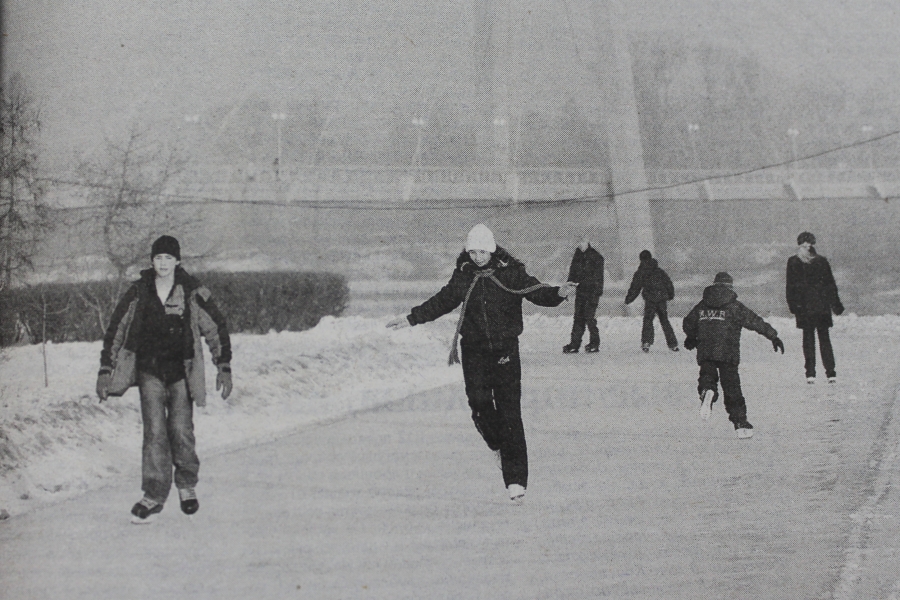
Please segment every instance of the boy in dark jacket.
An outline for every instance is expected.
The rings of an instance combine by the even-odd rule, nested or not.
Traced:
[[[739,438],[752,438],[753,426],[747,421],[745,400],[742,394],[738,369],[740,358],[740,338],[743,327],[758,332],[772,342],[774,350],[784,353],[784,346],[775,329],[755,313],[737,300],[737,295],[732,288],[733,280],[729,273],[721,272],[715,276],[714,284],[704,289],[702,301],[695,306],[683,320],[683,330],[686,335],[684,345],[687,350],[697,349],[697,362],[700,367],[698,390],[701,400],[700,415],[703,420],[708,420],[712,407],[718,397],[718,383],[721,378],[726,410]]]
[[[599,351],[599,332],[597,327],[596,312],[600,297],[603,293],[604,275],[604,257],[590,245],[589,239],[584,238],[574,252],[569,271],[568,281],[578,285],[576,290],[573,323],[569,344],[563,347],[563,353],[577,353],[580,347],[585,327],[589,330],[589,342],[584,351],[591,353]]]
[[[523,297],[538,306],[558,306],[574,289],[570,284],[560,287],[543,284],[527,273],[524,265],[495,243],[492,232],[480,223],[469,232],[464,252],[459,255],[450,281],[433,297],[411,310],[410,315],[391,320],[386,327],[397,329],[432,321],[462,305],[449,363],[459,362],[456,353],[457,338],[461,335],[462,367],[466,392],[474,423],[489,448],[498,453],[504,480],[511,500],[518,502],[524,497],[528,475],[527,449],[521,414],[521,370],[518,337],[523,332],[522,303]]]
[[[648,250],[643,250],[639,255],[640,263],[639,267],[635,273],[625,299],[625,305],[629,304],[635,300],[640,293],[645,302],[641,338],[642,350],[647,353],[654,342],[654,318],[658,316],[668,347],[673,351],[679,351],[677,339],[667,315],[667,301],[674,299],[674,287],[672,281],[664,270],[659,267],[657,262]]]
[[[788,258],[786,273],[786,298],[790,312],[795,315],[796,327],[802,330],[802,344],[805,361],[805,372],[808,384],[814,384],[816,375],[816,336],[818,335],[820,351],[828,382],[836,383],[835,359],[828,329],[833,326],[832,313],[839,315],[843,313],[844,308],[839,297],[836,283],[828,260],[817,253],[815,248],[816,238],[811,232],[802,232],[797,238],[798,248],[797,254]]]
[[[142,462],[142,489],[144,496],[132,509],[133,523],[147,523],[162,510],[173,482],[178,490],[182,512],[193,515],[200,508],[194,489],[198,481],[199,461],[196,453],[192,414],[194,405],[205,406],[205,381],[201,336],[205,339],[217,369],[216,389],[222,389],[222,398],[226,400],[232,389],[230,362],[231,358],[230,339],[224,319],[210,296],[210,292],[180,267],[180,245],[174,237],[162,236],[153,243],[151,251],[152,269],[142,270],[140,279],[127,290],[114,310],[104,339],[96,390],[101,402],[111,395],[121,395],[131,385],[139,386],[143,431]]]

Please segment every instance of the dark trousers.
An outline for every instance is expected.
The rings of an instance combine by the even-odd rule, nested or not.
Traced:
[[[598,290],[587,288],[583,289],[579,286],[576,290],[573,324],[571,334],[571,346],[575,348],[580,347],[585,327],[589,333],[589,345],[595,346],[599,345],[599,332],[597,326],[596,313],[600,295]]]
[[[654,318],[658,316],[668,347],[673,348],[678,346],[678,341],[668,318],[666,301],[656,302],[645,300],[641,341],[642,345],[649,346],[654,343]]]
[[[730,421],[736,425],[746,421],[746,406],[745,399],[742,393],[739,373],[737,364],[720,361],[702,361],[700,365],[700,370],[698,384],[698,393],[702,396],[707,389],[715,392],[713,403],[718,399],[718,384],[720,380],[724,396],[724,405]]]
[[[493,348],[461,344],[463,372],[467,397],[475,426],[490,449],[500,451],[502,472],[505,485],[518,484],[527,487],[528,471],[527,449],[521,411],[521,367],[518,340],[514,339]]]
[[[825,368],[827,377],[834,377],[836,376],[834,355],[829,333],[829,327],[826,325],[819,325],[802,329],[802,343],[805,362],[805,371],[807,377],[815,377],[816,373],[816,336],[818,333],[819,344],[823,365]]]
[[[142,471],[142,490],[147,497],[161,503],[165,502],[173,482],[173,464],[174,468],[174,481],[177,488],[196,487],[200,463],[195,450],[195,440],[192,417],[192,403],[187,390],[185,378],[167,385],[155,376],[139,371],[138,380],[143,426]]]

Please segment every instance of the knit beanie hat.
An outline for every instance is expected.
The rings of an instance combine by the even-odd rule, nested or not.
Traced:
[[[483,250],[492,253],[496,251],[496,245],[493,234],[490,229],[483,224],[476,224],[470,231],[467,236],[465,248],[466,251],[477,250]]]
[[[714,284],[722,284],[730,286],[733,285],[733,279],[731,275],[726,272],[720,272],[716,274],[714,280]]]
[[[653,257],[650,251],[645,249],[646,250],[642,250],[639,254],[639,260],[644,261],[648,260]]]
[[[800,245],[806,242],[811,243],[809,244],[816,245],[816,240],[815,236],[811,233],[806,231],[799,234],[797,240],[797,244]]]
[[[179,243],[177,239],[171,236],[163,235],[153,242],[151,252],[151,261],[157,254],[167,254],[172,256],[177,260],[181,260]]]

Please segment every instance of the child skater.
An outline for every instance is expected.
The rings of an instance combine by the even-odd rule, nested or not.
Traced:
[[[718,383],[721,378],[725,408],[739,438],[745,439],[753,436],[753,428],[746,418],[746,404],[741,389],[738,367],[740,360],[740,339],[742,327],[758,332],[772,342],[774,350],[784,353],[784,346],[775,329],[755,313],[737,300],[737,295],[732,288],[733,279],[726,271],[715,275],[714,284],[704,290],[702,299],[683,320],[683,330],[686,335],[684,347],[689,350],[697,349],[697,362],[700,367],[698,391],[701,399],[700,416],[704,421],[709,419],[712,408],[718,397]]]
[[[489,448],[499,455],[504,483],[513,502],[520,502],[524,495],[528,477],[527,449],[521,413],[521,370],[518,337],[523,332],[522,303],[523,297],[537,305],[551,307],[559,305],[576,288],[573,283],[558,287],[542,283],[527,273],[524,264],[496,244],[492,232],[484,224],[477,224],[468,234],[464,251],[458,256],[455,269],[448,283],[430,299],[411,310],[409,315],[394,319],[386,325],[393,329],[417,325],[435,320],[462,305],[450,356],[450,364],[460,362],[456,354],[457,340],[460,339],[465,387],[475,426]]]

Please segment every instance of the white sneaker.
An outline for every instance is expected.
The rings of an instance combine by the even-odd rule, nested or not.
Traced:
[[[835,384],[836,382],[836,377],[832,377],[828,377],[828,379],[827,380],[829,384]]]
[[[809,385],[815,384],[815,377],[807,377],[806,380],[807,384],[811,384]]]
[[[712,404],[715,394],[713,390],[706,390],[703,395],[701,405],[699,410],[699,414],[700,418],[704,421],[708,420],[711,414]]]
[[[525,488],[519,484],[510,484],[507,489],[508,489],[510,500],[514,502],[520,502],[523,498],[525,494]]]
[[[740,428],[736,430],[736,434],[739,439],[750,439],[753,435],[753,430],[751,429]]]

